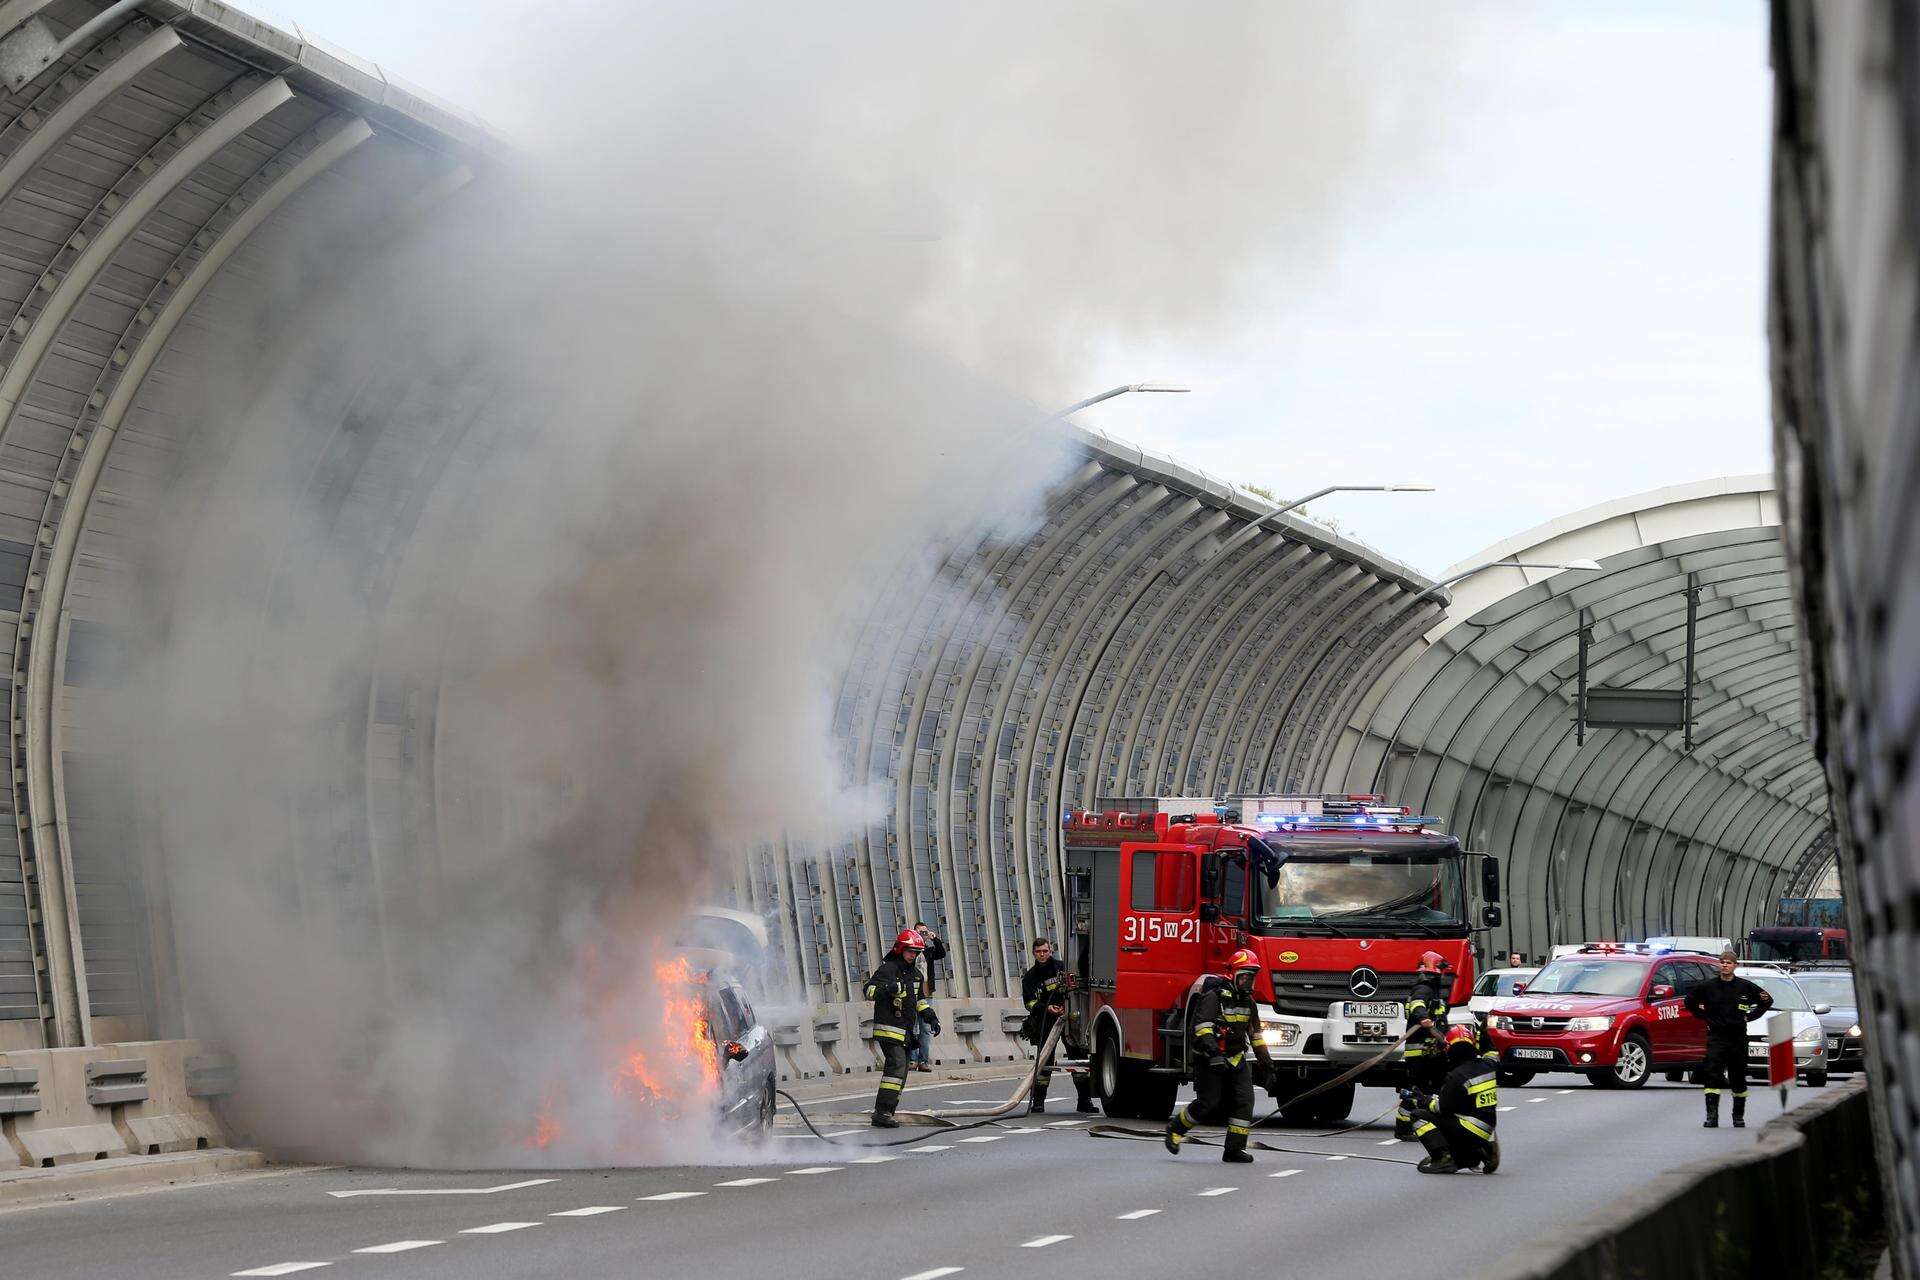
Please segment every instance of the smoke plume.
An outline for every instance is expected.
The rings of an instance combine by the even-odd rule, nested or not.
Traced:
[[[1333,250],[1342,191],[1382,157],[1381,84],[1365,75],[1366,20],[1320,4],[632,5],[540,5],[537,17],[470,33],[493,94],[481,111],[508,123],[521,153],[424,221],[370,247],[356,218],[314,222],[247,324],[222,329],[197,409],[207,425],[169,487],[178,496],[146,557],[129,741],[156,745],[139,780],[160,836],[187,1027],[239,1053],[252,1135],[286,1153],[408,1164],[625,1163],[703,1154],[696,1078],[676,1066],[655,962],[687,905],[734,887],[745,849],[790,829],[849,834],[874,803],[839,776],[829,730],[835,683],[877,583],[906,558],[931,567],[964,539],[1020,535],[1069,461],[1036,408],[1077,398],[1112,348],[1226,331]],[[635,1093],[632,1053],[670,1075],[665,1103]]]

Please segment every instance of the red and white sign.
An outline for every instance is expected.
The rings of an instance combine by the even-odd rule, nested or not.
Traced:
[[[1768,1046],[1768,1086],[1783,1086],[1793,1083],[1796,1077],[1793,1032],[1793,1015],[1788,1012],[1775,1012],[1768,1015],[1766,1022]]]

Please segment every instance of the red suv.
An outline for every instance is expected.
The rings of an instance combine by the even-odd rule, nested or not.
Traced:
[[[1601,1087],[1639,1088],[1656,1069],[1673,1077],[1702,1065],[1706,1050],[1706,1024],[1686,1011],[1682,1000],[1688,988],[1715,975],[1715,962],[1706,956],[1687,953],[1648,953],[1599,943],[1553,959],[1528,981],[1523,991],[1498,1001],[1488,1014],[1488,1037],[1499,1055],[1499,1073],[1504,1083],[1524,1084],[1539,1072],[1577,1072]]]

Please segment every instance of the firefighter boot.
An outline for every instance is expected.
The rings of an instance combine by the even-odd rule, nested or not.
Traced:
[[[1223,1162],[1242,1164],[1254,1162],[1254,1158],[1247,1149],[1249,1135],[1246,1128],[1234,1121],[1229,1126],[1222,1158]]]
[[[1705,1100],[1706,1113],[1703,1128],[1719,1128],[1720,1099],[1718,1090],[1710,1089],[1706,1091]]]
[[[1076,1111],[1081,1114],[1096,1114],[1097,1108],[1092,1098],[1092,1089],[1089,1077],[1083,1073],[1076,1073],[1073,1077],[1077,1095]]]
[[[875,1109],[870,1118],[871,1127],[885,1128],[890,1129],[899,1127],[899,1122],[892,1114]]]
[[[1167,1151],[1178,1156],[1183,1140],[1192,1125],[1184,1108],[1169,1120],[1165,1132],[1164,1141]]]
[[[1487,1150],[1482,1159],[1480,1167],[1483,1174],[1493,1174],[1497,1172],[1501,1161],[1501,1150],[1497,1140],[1492,1140],[1487,1145]]]
[[[1454,1174],[1460,1172],[1449,1154],[1430,1155],[1418,1162],[1417,1171],[1424,1174]]]
[[[1040,1114],[1044,1113],[1049,1082],[1049,1074],[1041,1074],[1036,1080],[1031,1093],[1028,1114]]]
[[[1731,1119],[1732,1127],[1737,1129],[1745,1127],[1745,1110],[1747,1098],[1746,1093],[1734,1093],[1732,1099]]]

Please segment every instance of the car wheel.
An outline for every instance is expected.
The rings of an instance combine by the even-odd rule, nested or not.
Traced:
[[[778,1101],[773,1080],[769,1079],[763,1088],[753,1121],[748,1130],[748,1138],[756,1143],[763,1141],[770,1135],[773,1128]]]
[[[1614,1065],[1602,1072],[1608,1086],[1626,1089],[1637,1089],[1644,1085],[1651,1073],[1652,1059],[1648,1041],[1638,1031],[1629,1034],[1622,1040]]]
[[[1497,1067],[1496,1078],[1500,1086],[1517,1088],[1529,1084],[1537,1074],[1533,1069],[1521,1068]]]
[[[1828,1072],[1822,1071],[1820,1072],[1809,1072],[1806,1076],[1806,1082],[1810,1087],[1819,1088],[1825,1087],[1828,1082]]]

